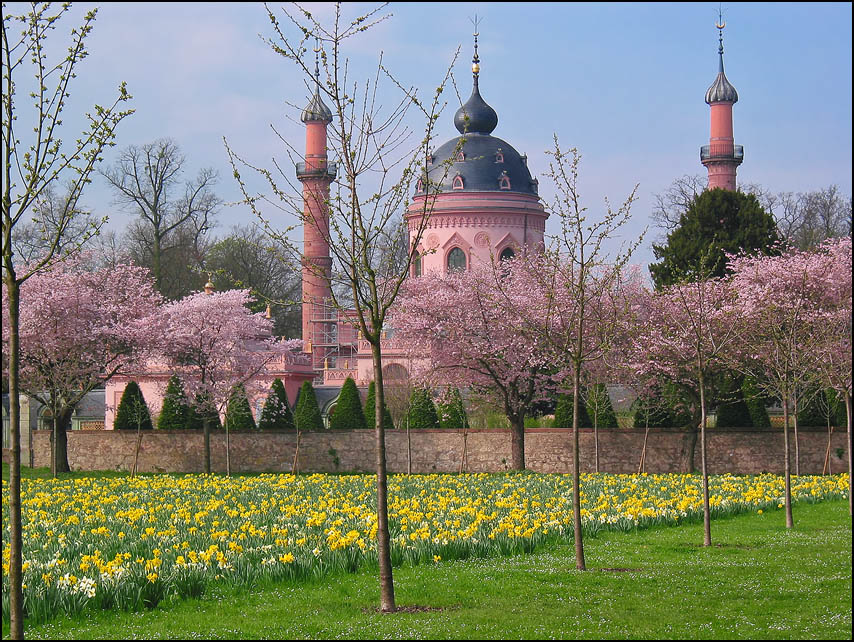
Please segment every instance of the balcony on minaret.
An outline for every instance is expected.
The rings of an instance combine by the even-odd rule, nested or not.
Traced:
[[[729,161],[736,164],[740,164],[743,160],[744,156],[744,149],[742,145],[737,145],[727,142],[721,142],[700,146],[700,159],[702,163],[720,161]]]
[[[321,161],[318,159],[307,159],[307,162],[298,162],[296,165],[296,175],[299,180],[314,178],[326,178],[330,180],[334,180],[337,173],[337,164],[333,162],[329,162],[325,160]]]

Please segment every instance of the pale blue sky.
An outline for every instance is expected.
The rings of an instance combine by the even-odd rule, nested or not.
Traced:
[[[500,116],[495,134],[525,154],[546,198],[550,193],[542,175],[554,132],[565,147],[576,146],[583,155],[579,189],[594,217],[607,195],[614,204],[623,200],[636,182],[640,184],[630,235],[644,229],[656,194],[664,191],[678,176],[704,173],[697,148],[709,140],[709,109],[702,97],[717,73],[717,3],[666,4],[410,3],[389,6],[394,16],[361,39],[350,53],[359,68],[368,69],[382,49],[388,65],[405,82],[429,91],[440,79],[458,45],[463,49],[454,71],[464,100],[471,91],[472,15],[480,16],[481,94]],[[244,156],[261,164],[284,151],[269,129],[271,123],[300,149],[304,134],[286,100],[302,105],[308,100],[305,86],[291,63],[275,55],[258,35],[272,35],[263,5],[220,3],[107,3],[101,6],[89,44],[90,53],[72,89],[72,110],[110,101],[120,80],[127,81],[137,113],[120,125],[117,148],[172,136],[183,149],[191,175],[207,165],[220,170],[219,194],[228,202],[240,199],[222,142],[223,135]],[[808,191],[836,184],[850,196],[852,172],[852,4],[810,4],[724,3],[726,74],[741,98],[734,108],[735,140],[745,148],[745,160],[738,172],[739,182],[759,183],[772,191]],[[115,208],[101,178],[96,178],[83,200],[96,214],[109,214],[114,228],[121,228],[128,218]],[[225,207],[220,215],[220,234],[251,216],[243,207]],[[441,127],[443,141],[457,135],[451,120],[457,105],[449,105]],[[652,229],[634,262],[652,261],[650,244],[661,232]],[[73,8],[77,16],[95,4],[81,3]],[[318,16],[329,12],[328,5],[311,8]],[[370,5],[349,5],[349,15]],[[104,155],[109,165],[117,152],[111,150]],[[79,123],[68,113],[66,124]]]

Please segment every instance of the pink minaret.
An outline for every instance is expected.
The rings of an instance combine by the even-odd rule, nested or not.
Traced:
[[[336,166],[327,162],[327,126],[332,120],[331,112],[321,99],[319,84],[319,71],[316,67],[315,92],[307,107],[302,111],[301,120],[306,124],[306,139],[305,162],[297,164],[296,172],[298,178],[303,184],[303,221],[304,243],[302,263],[302,336],[305,343],[305,351],[314,353],[315,368],[322,368],[324,355],[321,351],[313,350],[313,346],[326,343],[323,339],[329,321],[326,302],[331,296],[330,278],[332,262],[330,255],[329,236],[329,206],[330,184],[335,178]],[[330,324],[335,324],[334,315]]]
[[[719,31],[719,72],[715,80],[706,92],[705,100],[710,106],[711,117],[709,146],[701,146],[700,153],[701,162],[708,169],[708,189],[719,188],[736,191],[736,170],[743,160],[743,146],[734,145],[732,107],[739,98],[735,89],[727,79],[724,72],[722,34],[725,23],[715,24]]]

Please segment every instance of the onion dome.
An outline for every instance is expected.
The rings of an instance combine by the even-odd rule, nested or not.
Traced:
[[[477,34],[475,34],[475,47],[472,67],[473,77],[473,91],[467,102],[458,109],[454,117],[454,125],[461,134],[472,133],[489,134],[497,127],[498,119],[496,111],[484,101],[479,92],[478,80],[480,67],[477,51]]]
[[[722,32],[719,39],[719,72],[715,80],[708,89],[705,95],[705,102],[709,104],[721,102],[727,102],[734,103],[738,101],[738,95],[736,90],[726,77],[724,71],[723,55]],[[723,25],[719,25],[719,29],[723,29]]]
[[[309,103],[301,113],[301,120],[303,123],[312,122],[324,122],[328,123],[332,121],[332,115],[331,111],[324,103],[320,95],[319,68],[319,61],[316,55],[315,82],[315,91]]]

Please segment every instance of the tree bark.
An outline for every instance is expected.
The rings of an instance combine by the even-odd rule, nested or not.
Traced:
[[[704,547],[711,546],[710,517],[710,512],[708,482],[706,447],[706,424],[707,418],[705,402],[704,381],[701,374],[699,381],[700,387],[701,421],[700,428],[701,456],[701,467],[703,490],[704,520]]]
[[[788,395],[784,393],[782,403],[783,401],[784,424],[783,428],[784,444],[784,477],[786,528],[790,529],[794,526],[792,513],[791,498],[791,475],[790,452],[788,426],[789,420]]]
[[[203,418],[203,430],[204,452],[204,458],[205,474],[211,474],[211,459],[210,436],[210,418],[205,411]]]
[[[67,453],[67,432],[70,428],[71,417],[73,413],[73,409],[68,409],[64,407],[60,406],[54,413],[52,425],[51,440],[51,468],[52,476],[56,477],[57,473],[62,472],[70,472]]]
[[[579,388],[580,366],[577,366],[573,379],[573,524],[576,565],[577,570],[586,570],[581,523],[580,494],[580,467],[579,456],[580,452],[578,427],[579,421]]]
[[[852,497],[854,497],[852,481],[852,408],[850,391],[846,389],[845,392],[845,398],[847,421],[847,448],[849,480],[849,516],[852,516]]]
[[[384,388],[382,378],[382,361],[380,341],[380,328],[374,329],[377,334],[376,341],[371,341],[375,381],[376,450],[377,480],[377,529],[378,559],[380,575],[381,611],[385,613],[396,611],[392,566],[390,552],[390,536],[388,522],[388,498],[385,441]]]
[[[292,474],[297,475],[299,468],[299,457],[300,441],[301,431],[297,428],[297,435],[296,442],[294,459],[292,467]]]
[[[512,469],[520,471],[525,470],[525,439],[524,416],[514,415],[511,424],[511,453]]]

